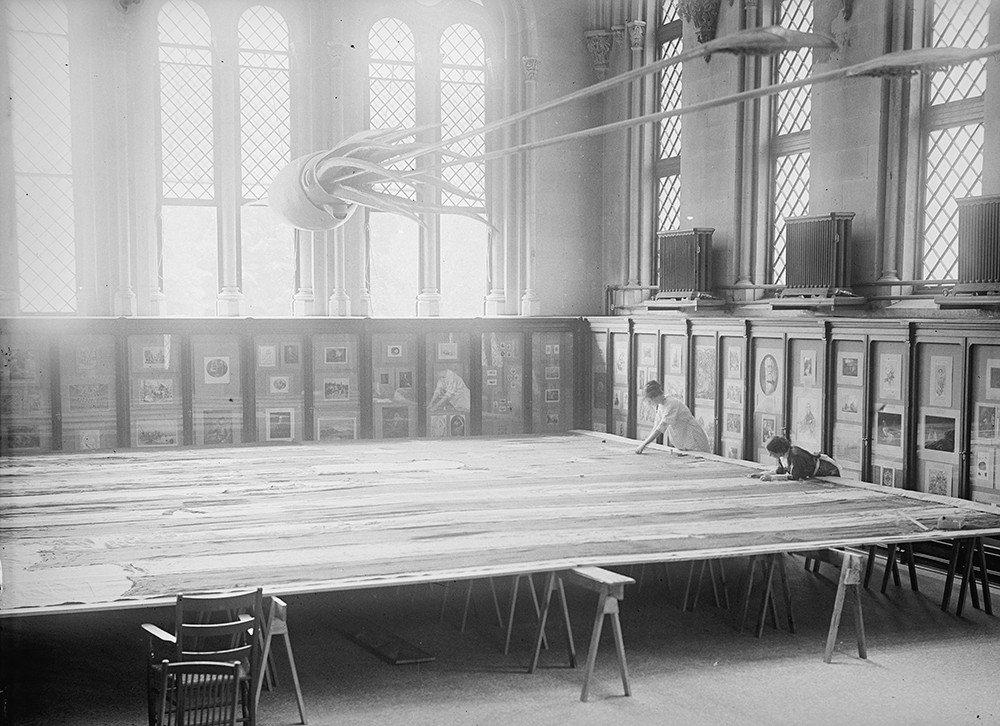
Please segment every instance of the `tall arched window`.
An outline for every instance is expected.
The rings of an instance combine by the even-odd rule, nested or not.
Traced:
[[[923,196],[922,245],[918,274],[924,280],[946,280],[957,275],[957,199],[982,194],[984,123],[983,104],[987,78],[986,61],[981,60],[935,73],[927,85],[923,118],[923,141],[926,150],[922,189]],[[979,47],[987,44],[989,0],[965,0],[958,2],[935,0],[926,5],[929,35],[927,46]]]
[[[785,219],[809,214],[809,140],[811,105],[811,93],[808,85],[782,92],[775,97],[770,152],[772,176],[771,205],[771,283],[784,283],[786,262],[785,249]],[[782,83],[807,77],[811,71],[813,61],[811,49],[784,52],[776,58],[774,83]],[[812,31],[813,17],[813,0],[781,0],[778,4],[776,22],[789,29],[807,32]]]
[[[283,224],[265,207],[253,204],[266,200],[269,182],[290,161],[290,71],[288,30],[281,16],[274,9],[254,5],[242,14],[239,24],[240,142],[241,162],[240,287],[245,295],[247,313],[256,316],[289,315],[294,279],[294,232]]]
[[[476,29],[466,24],[457,24],[446,28],[441,37],[440,48],[441,55],[440,84],[442,134],[447,137],[463,134],[482,126],[486,120],[486,58],[484,41]],[[471,317],[483,314],[483,298],[487,292],[487,227],[462,215],[443,215],[441,222],[440,267],[444,311],[449,315]],[[485,162],[474,162],[445,168],[442,175],[445,180],[473,196],[475,200],[445,192],[439,195],[444,206],[464,207],[485,214]],[[449,150],[471,158],[486,152],[485,136],[478,134],[451,145]]]
[[[201,6],[189,0],[167,0],[159,13],[160,151],[160,277],[166,312],[171,314],[201,316],[214,315],[218,283],[218,211],[216,205],[214,153],[213,70],[212,36],[208,17]]]
[[[70,88],[70,68],[67,9],[62,0],[6,0],[6,18],[9,76],[11,145],[13,161],[19,296],[19,311],[26,313],[73,313],[76,309],[76,266]]]
[[[411,26],[396,18],[383,18],[373,23],[369,35],[368,111],[370,128],[402,128],[430,123],[439,124],[438,131],[422,135],[423,142],[459,136],[483,125],[487,118],[486,43],[480,31],[471,24],[450,22],[444,10],[437,12],[420,9],[421,23]],[[439,312],[450,316],[481,316],[487,291],[488,227],[459,214],[443,214],[429,221],[426,230],[395,215],[373,212],[368,215],[370,242],[370,289],[372,312],[380,316],[413,316],[416,299],[440,299]],[[465,191],[472,198],[427,186],[425,199],[443,206],[485,214],[487,190],[486,166],[482,161],[443,168],[441,178]],[[474,135],[450,145],[449,151],[472,157],[486,152],[484,135]],[[384,192],[415,198],[415,190],[384,184]],[[428,165],[448,157],[420,157],[409,164]]]
[[[408,26],[396,18],[387,18],[374,23],[369,34],[369,127],[373,129],[405,128],[417,126],[417,87],[416,48],[413,35]],[[380,316],[410,316],[414,314],[414,301],[418,292],[417,277],[419,262],[419,232],[415,223],[395,215],[383,213],[371,213],[369,217],[370,257],[370,291],[373,313]],[[385,184],[378,191],[413,198],[412,188],[393,184]]]
[[[680,225],[680,167],[681,145],[681,116],[662,119],[659,125],[657,161],[656,165],[657,189],[657,230],[679,229]],[[661,11],[657,40],[660,59],[678,55],[682,50],[682,28],[677,6],[677,0],[664,0]],[[659,110],[664,111],[681,108],[682,80],[682,64],[676,64],[666,68],[661,72],[659,80]]]

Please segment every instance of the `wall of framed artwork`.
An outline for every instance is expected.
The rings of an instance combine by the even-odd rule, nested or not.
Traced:
[[[471,415],[473,403],[472,388],[475,384],[471,377],[471,346],[468,334],[436,333],[425,336],[425,394],[427,403],[425,413],[426,435],[433,437],[446,437],[467,436],[471,434]],[[412,372],[400,368],[396,374],[397,389],[405,391],[411,380]]]
[[[748,398],[746,394],[745,375],[746,366],[745,357],[746,338],[726,335],[720,338],[720,359],[719,364],[721,379],[720,401],[723,419],[725,423],[721,433],[721,454],[729,458],[743,459],[746,423],[746,406]]]
[[[532,336],[531,358],[532,362],[532,398],[532,431],[539,433],[556,433],[570,430],[575,417],[576,396],[575,379],[572,363],[575,358],[574,337],[562,331],[540,331]],[[628,406],[623,409],[628,420]]]
[[[108,335],[71,335],[62,337],[59,342],[59,375],[62,405],[62,433],[64,450],[79,451],[110,449],[118,447],[117,415],[116,352],[114,336]]]
[[[380,333],[371,335],[371,397],[373,413],[373,438],[404,438],[417,436],[420,425],[418,410],[418,391],[416,385],[419,380],[418,363],[418,335],[411,333]]]
[[[129,437],[131,445],[137,447],[166,447],[183,445],[185,429],[183,418],[184,380],[192,381],[196,378],[185,366],[185,358],[190,356],[179,335],[162,334],[158,335],[132,335],[127,339],[128,375],[127,391],[129,406]]]
[[[244,427],[245,369],[242,358],[241,341],[237,335],[208,335],[201,334],[191,336],[190,341],[193,388],[192,444],[222,446],[241,444],[246,438]],[[266,369],[269,375],[257,376],[256,401],[266,407],[273,398],[285,404],[293,397],[292,386],[301,381],[301,376],[291,376],[291,371],[280,365],[280,356],[278,366]],[[256,414],[259,436],[266,433],[259,408]],[[275,390],[278,381],[282,382],[281,395],[266,393],[268,388]],[[301,406],[299,406],[299,420],[301,420]]]
[[[785,342],[780,338],[763,337],[752,340],[753,353],[750,383],[753,393],[754,406],[753,449],[754,460],[770,464],[772,458],[767,452],[765,447],[772,424],[774,429],[774,435],[782,435],[786,433],[787,421],[784,409],[784,390],[786,373],[784,363]]]
[[[524,376],[524,336],[521,332],[505,331],[493,331],[481,335],[482,391],[481,430],[484,435],[514,435],[524,433],[524,391],[526,383]],[[597,348],[595,362],[601,372],[593,374],[594,388],[593,401],[594,421],[603,424],[606,412],[604,405],[605,396],[604,377],[605,364],[601,354],[601,347],[606,351],[606,345],[597,346],[598,333],[592,335],[592,344]],[[603,430],[595,424],[593,430]]]
[[[313,439],[320,441],[340,441],[358,438],[361,413],[359,337],[355,334],[339,333],[324,333],[313,337],[311,341],[312,408],[315,422],[313,428]]]
[[[1000,478],[996,469],[1000,464],[1000,344],[994,344],[995,340],[979,339],[969,346],[969,360],[972,373],[969,386],[971,399],[968,412],[970,448],[969,464],[967,474],[969,486],[969,498],[981,502],[1000,505]]]
[[[53,421],[52,381],[53,373],[49,352],[52,342],[48,336],[32,334],[14,335],[3,331],[0,335],[0,350],[2,354],[2,367],[0,371],[0,454],[39,453],[52,450],[54,446],[54,427],[59,423]]]

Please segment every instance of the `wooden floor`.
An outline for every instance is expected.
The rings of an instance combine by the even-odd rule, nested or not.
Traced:
[[[847,545],[954,538],[955,532],[935,529],[941,514],[963,514],[967,522],[962,535],[1000,534],[1000,511],[973,503],[863,484],[822,481],[764,483],[746,476],[757,467],[712,456],[675,456],[656,446],[636,457],[635,442],[608,435],[581,432],[563,436],[400,440],[217,449],[183,449],[7,458],[0,463],[0,511],[3,579],[0,616],[138,607],[169,602],[181,591],[218,590],[260,585],[273,594],[318,592],[553,570],[577,566],[689,560]]]

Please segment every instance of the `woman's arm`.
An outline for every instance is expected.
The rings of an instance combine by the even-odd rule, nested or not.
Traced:
[[[642,454],[645,448],[656,439],[659,435],[663,434],[666,428],[666,424],[665,423],[658,426],[654,426],[653,430],[639,446],[636,450],[635,454]]]

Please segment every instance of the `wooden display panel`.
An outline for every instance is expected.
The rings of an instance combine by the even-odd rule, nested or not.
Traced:
[[[718,369],[717,342],[715,336],[694,336],[694,404],[691,412],[704,430],[714,451],[720,427],[717,420],[716,397]],[[741,436],[743,424],[742,417],[733,415],[727,420],[732,429],[727,433],[731,436]],[[721,428],[725,434],[727,421],[725,419]]]
[[[644,388],[648,381],[659,380],[658,371],[658,343],[656,334],[635,334],[636,352],[636,438],[641,441],[645,439],[650,433],[655,419],[655,407],[646,400],[644,394]]]
[[[917,488],[912,479],[905,479],[905,453],[910,443],[910,437],[907,427],[907,405],[909,401],[908,358],[906,343],[899,341],[877,341],[872,344],[872,356],[868,363],[870,394],[873,404],[868,418],[869,434],[872,444],[872,474],[879,476],[878,484],[889,485],[889,472],[892,472],[892,485],[897,488]]]
[[[192,402],[194,443],[199,446],[230,446],[244,442],[243,427],[242,362],[240,358],[240,339],[234,335],[191,335],[191,369],[194,394]],[[283,416],[269,417],[258,407],[258,441],[265,441],[267,435],[285,436]],[[281,371],[283,386],[274,386],[279,390],[289,389],[280,403],[272,404],[268,396],[257,392],[257,404],[280,410],[294,393],[290,391],[296,380],[279,366],[265,369],[269,371]],[[271,384],[266,375],[257,374],[258,386]],[[294,415],[287,417],[289,438],[280,440],[291,440],[291,421]],[[259,355],[257,346],[254,346],[254,357]],[[277,357],[280,366],[281,352],[279,347]]]
[[[840,466],[842,475],[861,479],[864,454],[863,441],[865,402],[865,346],[862,340],[834,341],[832,356],[834,397],[832,402],[833,410],[832,455]],[[873,482],[879,484],[885,483],[881,478]],[[893,470],[890,466],[890,477]]]
[[[823,451],[823,423],[826,419],[823,393],[825,381],[824,377],[825,361],[823,340],[798,339],[790,341],[790,375],[792,390],[790,419],[791,441],[798,446],[812,452]]]
[[[130,434],[132,446],[139,448],[159,448],[180,446],[183,442],[183,428],[182,411],[183,395],[182,386],[180,336],[166,334],[162,335],[136,335],[128,337]]]
[[[353,440],[358,438],[360,418],[359,361],[359,347],[358,336],[350,334],[314,335],[312,343],[313,391],[313,408],[314,414],[313,441],[334,441]]]
[[[765,448],[767,442],[772,436],[784,434],[786,426],[784,415],[784,391],[785,379],[783,342],[779,339],[759,338],[753,341],[754,361],[751,382],[754,398],[754,431],[753,436],[755,460],[769,463],[773,460]]]
[[[117,429],[116,352],[114,336],[108,335],[65,335],[60,338],[60,368],[61,410],[63,426],[62,449],[68,451],[82,451],[114,448],[118,446]]]
[[[612,433],[621,436],[628,436],[629,390],[629,335],[622,333],[611,333],[611,353],[613,360],[613,365],[611,379],[611,417]]]
[[[0,345],[2,365],[0,369],[0,451],[3,455],[39,453],[53,449],[51,374],[48,340],[44,336],[2,334],[0,338]]]
[[[468,334],[445,333],[441,334],[428,334],[425,339],[426,361],[426,435],[436,438],[469,436],[471,427],[470,348]],[[397,375],[397,389],[405,390],[407,372],[401,370]]]
[[[728,458],[743,459],[746,419],[745,412],[746,396],[744,352],[746,339],[733,337],[723,337],[720,342],[721,358],[719,363],[722,386],[720,393],[722,409],[722,419],[721,454]]]
[[[503,435],[520,434],[524,432],[523,396],[524,392],[524,335],[518,332],[490,332],[482,335],[482,434],[487,435]]]
[[[971,500],[1000,506],[1000,485],[997,468],[1000,463],[1000,345],[972,345],[971,350],[972,379],[970,383],[971,403],[969,407],[970,425],[969,487]]]
[[[568,431],[574,428],[574,408],[575,404],[573,338],[572,333],[557,331],[534,332],[532,339],[533,392],[532,409],[533,433],[548,434]],[[626,378],[624,410],[617,413],[623,413],[627,422],[627,382]]]
[[[376,334],[371,337],[372,353],[373,438],[403,438],[416,436],[418,419],[416,391],[414,385],[406,386],[407,378],[412,382],[417,381],[417,336],[412,334]]]
[[[609,393],[608,380],[608,351],[607,332],[601,331],[592,333],[591,340],[592,359],[591,364],[592,375],[591,390],[592,409],[591,414],[592,421],[591,427],[595,432],[607,432],[607,417]]]

